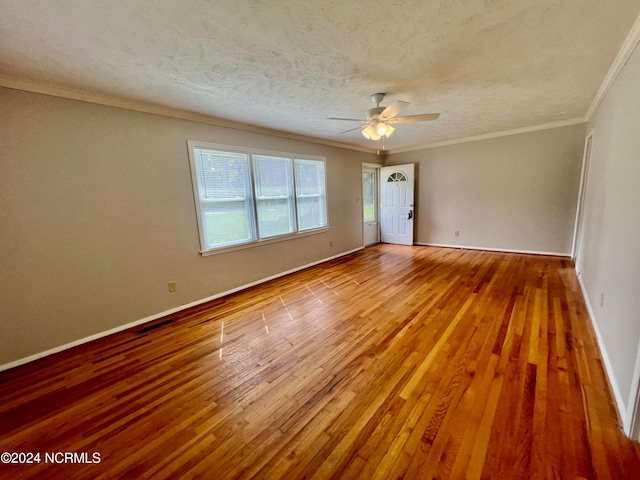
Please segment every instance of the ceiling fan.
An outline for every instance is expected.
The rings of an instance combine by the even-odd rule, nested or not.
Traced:
[[[438,113],[411,115],[402,117],[396,117],[400,112],[409,106],[409,102],[397,101],[387,107],[379,107],[385,96],[385,93],[376,93],[371,95],[371,99],[377,106],[367,111],[367,118],[363,120],[357,119],[329,117],[332,120],[355,121],[366,125],[344,131],[339,133],[342,134],[362,128],[362,134],[365,138],[373,140],[378,140],[383,137],[388,137],[396,130],[392,125],[403,123],[407,123],[432,120],[439,118],[440,114]]]

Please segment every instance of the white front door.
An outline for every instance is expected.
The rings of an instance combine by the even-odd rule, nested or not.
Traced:
[[[375,244],[379,242],[378,205],[377,199],[378,195],[378,171],[379,167],[375,167],[363,166],[363,231],[364,245],[367,246]]]
[[[380,209],[381,241],[387,243],[413,245],[414,185],[414,164],[408,164],[380,168]]]

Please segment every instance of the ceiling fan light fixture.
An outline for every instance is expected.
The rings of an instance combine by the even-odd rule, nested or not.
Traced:
[[[388,127],[387,126],[384,122],[378,122],[376,126],[376,130],[379,135],[382,136],[386,136]]]
[[[378,133],[376,129],[373,125],[370,125],[366,127],[366,128],[362,130],[362,134],[366,139],[375,140],[379,140],[381,137]]]
[[[395,132],[396,129],[390,125],[387,125],[387,137],[388,137]]]

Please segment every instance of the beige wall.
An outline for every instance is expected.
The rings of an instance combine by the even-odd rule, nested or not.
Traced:
[[[75,101],[0,88],[0,182],[0,366],[5,364],[283,272],[361,247],[361,162],[377,163],[379,158],[374,155]],[[187,148],[188,139],[326,157],[330,232],[203,258],[200,254]],[[179,291],[170,294],[166,284],[176,280]]]
[[[589,130],[593,132],[592,151],[585,198],[584,218],[577,260],[585,293],[600,337],[600,342],[627,431],[631,421],[639,372],[637,356],[640,344],[640,77],[640,50],[636,49],[589,123]],[[601,294],[604,294],[604,304],[600,305]]]
[[[461,246],[570,255],[572,242],[583,146],[586,128],[582,124],[391,155],[386,160],[386,165],[416,163],[416,213],[414,231],[415,243]],[[453,235],[458,229],[459,237]]]

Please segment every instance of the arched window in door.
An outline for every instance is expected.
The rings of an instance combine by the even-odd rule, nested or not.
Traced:
[[[404,173],[397,171],[388,176],[387,181],[388,182],[406,182],[407,178]]]

